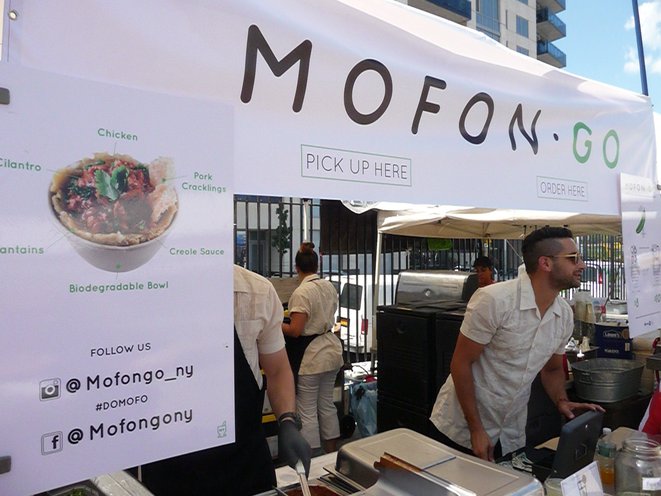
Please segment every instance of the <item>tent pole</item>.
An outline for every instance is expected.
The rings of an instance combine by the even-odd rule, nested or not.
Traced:
[[[632,0],[632,7],[635,26],[640,73],[642,93],[647,96],[649,96],[645,63],[641,29],[640,22],[639,13],[638,0]]]
[[[372,326],[371,345],[370,351],[372,355],[372,360],[374,363],[374,356],[377,352],[378,345],[377,340],[377,324],[376,317],[379,295],[381,267],[382,233],[377,229],[376,260],[374,274],[374,278],[371,315]]]
[[[311,241],[310,237],[309,218],[309,207],[310,199],[303,199],[303,241]]]

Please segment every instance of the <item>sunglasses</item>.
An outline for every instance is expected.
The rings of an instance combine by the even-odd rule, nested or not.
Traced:
[[[546,257],[553,258],[564,258],[572,260],[573,264],[575,265],[582,261],[583,259],[580,253],[576,252],[572,253],[560,255],[549,255]]]

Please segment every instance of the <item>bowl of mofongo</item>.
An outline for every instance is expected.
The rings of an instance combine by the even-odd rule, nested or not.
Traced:
[[[80,256],[99,269],[115,272],[126,272],[137,268],[150,260],[162,245],[162,241],[171,229],[178,211],[178,196],[170,180],[174,177],[171,159],[161,157],[147,164],[138,161],[127,155],[96,153],[92,158],[85,158],[59,170],[53,176],[49,190],[49,205],[57,224]]]

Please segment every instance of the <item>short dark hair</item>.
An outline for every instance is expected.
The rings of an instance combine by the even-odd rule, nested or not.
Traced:
[[[493,263],[490,257],[486,256],[480,256],[475,259],[473,266],[474,268],[479,267],[484,267],[493,270]]]
[[[524,238],[522,249],[522,254],[527,273],[534,273],[538,267],[538,260],[540,256],[547,256],[556,255],[560,253],[563,247],[559,240],[565,238],[573,238],[572,230],[562,227],[551,227],[547,226],[536,230],[532,232]]]
[[[316,273],[318,270],[318,256],[314,249],[315,245],[311,242],[303,242],[300,246],[295,258],[295,263],[302,272],[307,273]]]

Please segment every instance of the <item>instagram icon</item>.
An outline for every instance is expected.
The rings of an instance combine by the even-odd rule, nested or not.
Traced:
[[[49,400],[56,399],[60,397],[60,381],[59,377],[40,381],[39,386],[39,394],[40,400],[44,401]]]

